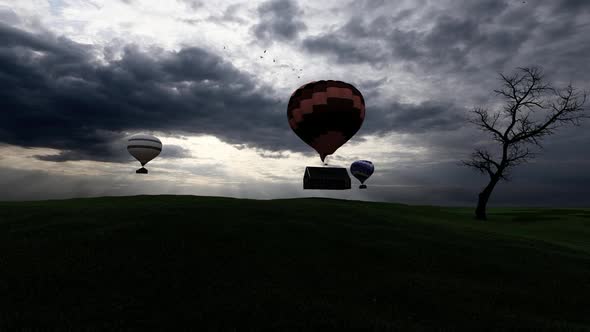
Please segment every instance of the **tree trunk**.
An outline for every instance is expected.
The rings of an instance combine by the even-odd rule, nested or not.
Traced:
[[[486,210],[487,204],[493,190],[499,179],[499,176],[494,176],[489,183],[484,189],[478,196],[478,203],[475,212],[475,216],[477,220],[487,220]]]

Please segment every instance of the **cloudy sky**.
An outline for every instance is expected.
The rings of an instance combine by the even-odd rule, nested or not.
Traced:
[[[264,199],[309,196],[318,196],[422,204],[473,205],[487,178],[459,165],[476,146],[484,146],[489,139],[465,120],[474,106],[502,107],[492,90],[500,88],[499,73],[511,74],[519,66],[542,66],[549,82],[558,87],[570,83],[581,89],[590,89],[590,2],[586,0],[529,0],[523,1],[417,0],[229,1],[169,0],[0,0],[0,201],[114,195],[157,194],[213,195]],[[320,166],[319,156],[290,130],[285,111],[290,94],[306,82],[323,79],[340,80],[354,84],[366,97],[366,120],[356,136],[327,159],[331,165],[347,166],[356,159],[373,160],[376,170],[365,191],[353,190],[339,192],[303,191],[302,177],[305,166]],[[532,162],[515,169],[512,182],[499,184],[490,202],[496,205],[588,206],[590,202],[590,121],[579,127],[566,127],[545,141],[543,153]],[[138,164],[126,151],[124,138],[139,131],[159,136],[165,145],[162,155],[147,165],[150,175],[135,175]]]

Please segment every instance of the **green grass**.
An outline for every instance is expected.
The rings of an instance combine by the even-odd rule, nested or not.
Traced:
[[[521,327],[566,330],[590,330],[590,209],[490,209],[488,223],[472,220],[472,209],[422,206],[323,199],[292,199],[265,201],[193,196],[136,196],[30,202],[0,202],[0,328],[24,327],[37,328],[45,327],[113,329],[154,327],[166,330],[182,324],[196,330],[274,330],[287,331],[361,328],[374,331],[448,329],[502,330]]]

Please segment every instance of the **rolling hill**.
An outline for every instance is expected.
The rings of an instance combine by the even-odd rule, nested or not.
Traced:
[[[58,327],[76,329],[83,327],[99,329],[191,327],[195,330],[245,331],[250,330],[294,331],[359,328],[378,331],[447,328],[475,328],[482,331],[524,327],[590,331],[590,209],[490,209],[488,223],[472,220],[472,208],[452,208],[311,198],[262,201],[214,197],[178,196],[133,196],[26,202],[0,202],[0,328],[23,327],[37,328]]]

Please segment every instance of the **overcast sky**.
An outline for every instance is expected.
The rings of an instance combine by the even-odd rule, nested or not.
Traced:
[[[485,145],[489,138],[465,121],[474,106],[502,107],[493,91],[500,87],[499,73],[512,74],[518,66],[542,66],[549,82],[558,87],[571,83],[581,89],[590,89],[590,0],[473,1],[469,0],[396,1],[294,0],[249,1],[149,0],[0,0],[0,200],[18,200],[140,194],[195,194],[267,199],[288,197],[317,196],[422,204],[472,205],[488,179],[458,164],[477,146]],[[289,94],[306,82],[323,79],[341,80],[357,86],[366,100],[366,119],[358,133],[327,160],[330,164],[347,167],[356,159],[373,160],[376,170],[365,191],[360,191],[354,178],[352,191],[303,191],[302,178],[305,166],[321,166],[319,155],[292,132],[285,116]],[[590,120],[579,127],[566,127],[544,141],[544,149],[537,159],[514,170],[512,182],[499,184],[489,203],[496,205],[590,206]],[[165,144],[162,155],[148,164],[149,175],[134,174],[139,165],[126,151],[124,137],[137,133],[152,133]]]

